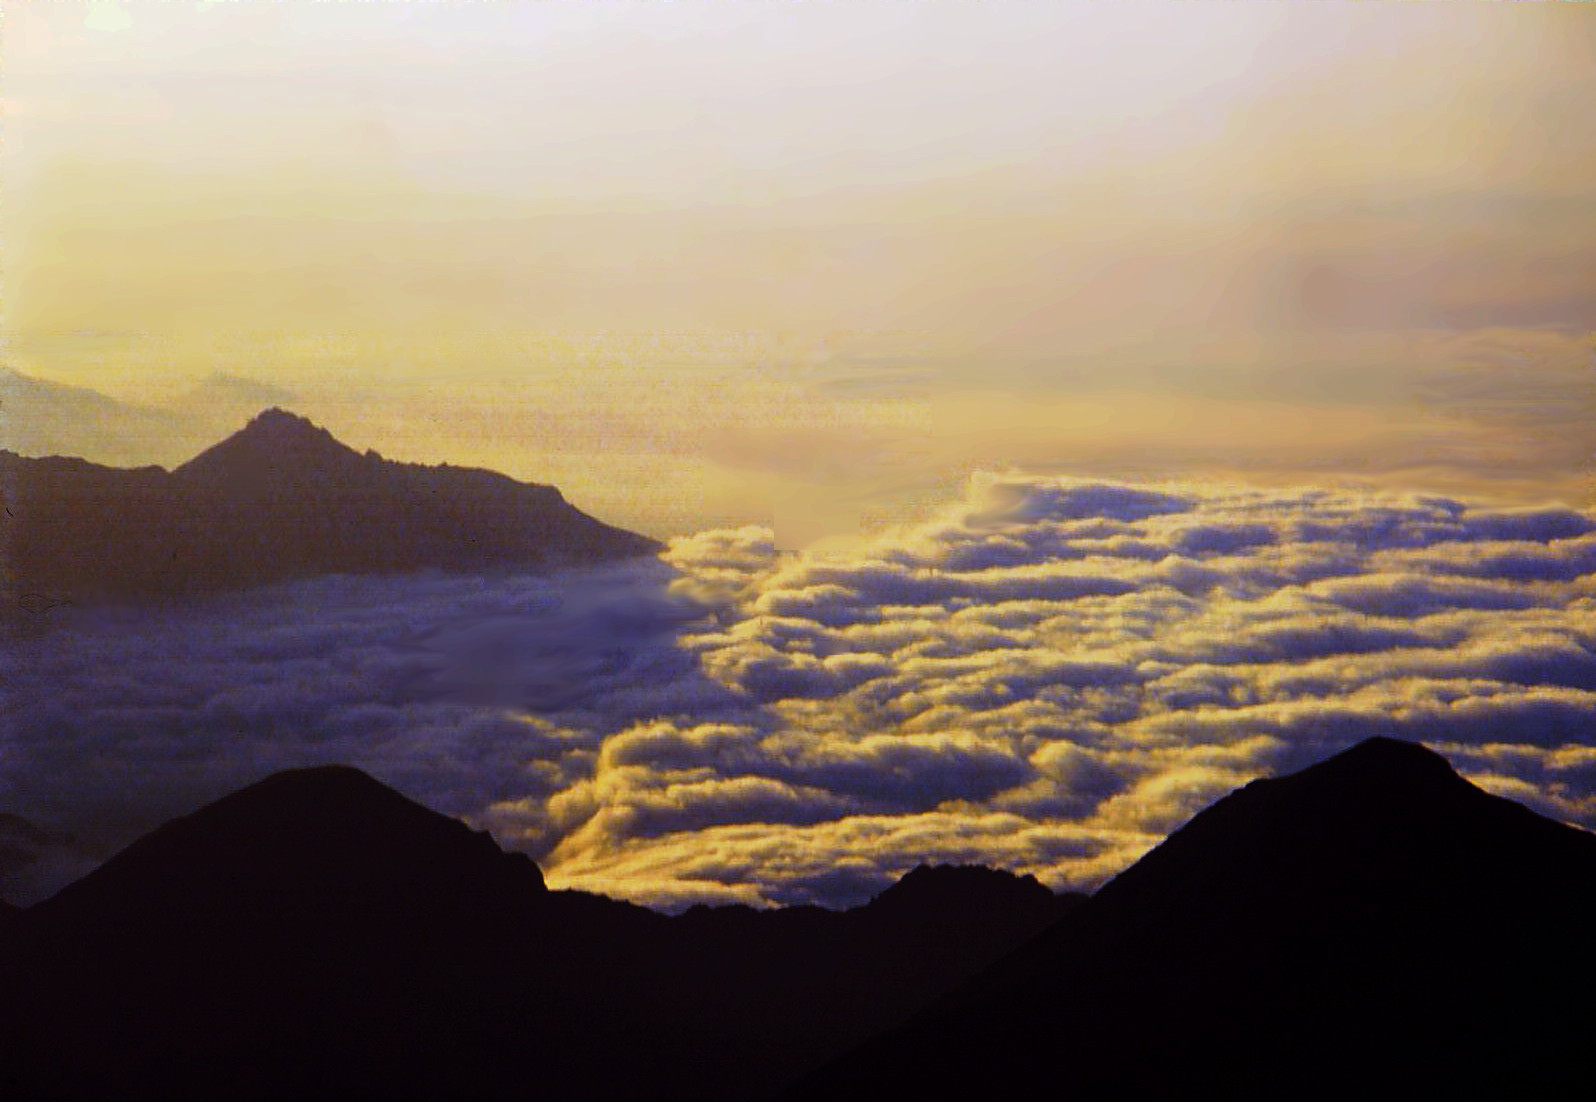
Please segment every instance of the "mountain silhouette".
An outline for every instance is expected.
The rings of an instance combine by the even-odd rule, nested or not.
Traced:
[[[174,475],[196,484],[216,483],[239,492],[267,493],[319,489],[321,481],[361,477],[364,467],[361,454],[336,440],[330,432],[299,416],[274,407],[255,416],[244,428],[174,469]]]
[[[0,920],[0,1095],[7,1098],[234,1099],[642,1098],[747,1099],[877,1032],[986,966],[1080,902],[1008,873],[948,868],[917,870],[869,905],[847,912],[700,907],[676,917],[586,893],[548,890],[530,859],[502,852],[487,836],[426,809],[350,767],[319,767],[275,775],[154,831],[51,899]]]
[[[156,457],[173,461],[204,442],[189,421],[169,410],[121,401],[92,389],[43,380],[0,366],[0,445],[26,455],[72,454],[109,464],[133,464]]]
[[[517,940],[537,899],[548,892],[534,864],[524,856],[505,854],[485,835],[413,803],[354,769],[326,766],[276,775],[151,833],[82,879],[12,921],[1,983],[34,995],[0,1031],[28,1046],[27,1057],[0,1049],[0,1066],[24,1067],[20,1096],[217,1098],[320,1097],[375,1086],[399,1087],[381,1066],[406,1067],[404,1049],[413,1044],[464,1044],[460,1030],[476,1022],[475,1007],[448,1016],[437,1011],[469,992],[497,1011],[521,995],[496,982],[499,950]],[[342,1056],[351,1049],[361,1075]]]
[[[1588,945],[1596,903],[1596,837],[1479,790],[1455,774],[1442,757],[1418,745],[1378,737],[1294,775],[1251,783],[1203,812],[1040,937],[920,1015],[809,1077],[786,1096],[793,1099],[954,1098],[1553,1098],[1586,1093],[1595,1066],[1596,960]]]
[[[285,921],[306,912],[323,921],[363,927],[387,909],[401,909],[413,918],[438,910],[428,921],[445,922],[444,908],[466,909],[477,919],[486,905],[515,911],[547,891],[537,866],[525,855],[504,853],[485,832],[473,832],[464,823],[434,813],[350,766],[324,766],[277,773],[149,834],[94,871],[36,907],[46,922],[52,914],[114,915],[119,928],[166,922],[176,898],[191,912],[198,908],[218,921]]]
[[[161,468],[115,469],[61,457],[31,459],[0,451],[0,484],[5,496],[4,540],[13,585],[60,600],[156,596],[251,586],[325,574],[556,567],[653,554],[659,542],[603,524],[569,505],[555,487],[522,483],[488,470],[395,462],[348,448],[309,420],[270,408],[233,435],[169,472]]]
[[[346,766],[280,773],[158,829],[51,899],[0,917],[0,1097],[26,1099],[468,1099],[1047,1098],[1541,1098],[1582,1096],[1595,1066],[1588,929],[1596,898],[1596,837],[1480,791],[1419,745],[1376,738],[1293,775],[1253,782],[1213,805],[1089,899],[1054,895],[1030,878],[979,868],[919,868],[853,911],[699,906],[673,917],[585,892],[550,890],[532,863]]]

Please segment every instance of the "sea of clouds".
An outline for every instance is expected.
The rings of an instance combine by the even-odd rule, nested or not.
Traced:
[[[434,808],[466,818],[537,858],[552,881],[672,908],[699,901],[854,904],[920,862],[981,862],[1035,874],[1053,887],[1093,888],[1213,800],[1255,776],[1296,769],[1375,733],[1424,741],[1477,782],[1564,820],[1596,827],[1596,516],[1567,508],[1494,509],[1434,496],[1002,476],[976,476],[964,500],[934,520],[838,551],[778,554],[767,529],[718,530],[675,540],[661,559],[553,576],[327,578],[167,611],[54,609],[49,627],[10,647],[0,758],[0,811],[19,814],[56,839],[56,847],[0,884],[13,900],[36,898],[155,824],[282,767],[351,762]]]

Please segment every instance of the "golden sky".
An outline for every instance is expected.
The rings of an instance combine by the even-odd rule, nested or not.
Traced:
[[[343,439],[404,459],[479,463],[558,485],[598,515],[661,534],[773,518],[789,543],[922,509],[975,468],[1393,483],[1527,500],[1587,496],[1593,452],[1592,344],[1596,307],[1596,16],[1585,5],[792,4],[376,3],[23,3],[5,12],[4,280],[8,366],[26,374],[176,411],[204,435],[227,418],[182,397],[216,372],[278,387]],[[171,463],[176,443],[149,440],[147,459]],[[92,428],[60,446],[93,452]]]

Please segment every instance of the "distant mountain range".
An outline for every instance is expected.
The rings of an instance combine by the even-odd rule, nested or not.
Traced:
[[[1596,1066],[1596,957],[1588,949],[1596,886],[1596,837],[1475,789],[1423,746],[1376,738],[1295,775],[1253,783],[1215,804],[1091,898],[1052,895],[1031,879],[977,868],[918,869],[866,906],[845,912],[699,907],[675,918],[597,896],[547,889],[535,865],[344,766],[281,773],[157,830],[52,899],[0,917],[0,1096],[45,1099],[672,1099],[1531,1098],[1583,1097]]]
[[[130,465],[150,461],[151,456],[175,459],[204,443],[195,434],[191,419],[174,410],[126,403],[88,388],[53,382],[0,367],[0,447],[25,455],[72,454],[111,464]]]
[[[525,484],[487,470],[401,463],[349,448],[305,419],[273,407],[255,417],[245,428],[169,472],[159,467],[116,469],[67,458],[29,458],[0,450],[0,489],[5,497],[4,542],[11,585],[56,600],[154,596],[258,585],[329,573],[365,573],[579,565],[654,553],[662,546],[652,539],[603,524],[573,507],[552,486]]]
[[[180,392],[164,396],[157,402],[131,402],[85,387],[55,382],[0,366],[0,447],[27,456],[73,456],[112,466],[134,467],[155,463],[171,465],[182,461],[255,413],[272,406],[287,407],[299,399],[293,391],[225,372],[214,372]]]

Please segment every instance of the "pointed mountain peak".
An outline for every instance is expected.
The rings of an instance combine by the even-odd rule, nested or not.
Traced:
[[[358,452],[340,442],[329,432],[304,417],[272,406],[256,415],[240,430],[176,469],[176,473],[236,479],[264,474],[343,467],[361,458]]]
[[[1179,895],[1201,880],[1231,892],[1274,891],[1307,878],[1332,878],[1343,874],[1376,879],[1401,876],[1404,869],[1424,868],[1497,837],[1517,832],[1568,829],[1533,814],[1527,808],[1482,791],[1454,771],[1447,759],[1417,742],[1375,736],[1295,773],[1251,782],[1208,807],[1098,893],[1099,899],[1116,902]]]
[[[270,431],[275,428],[312,432],[325,432],[304,416],[274,406],[263,410],[252,419],[244,431]],[[222,378],[217,375],[211,378]]]
[[[1464,783],[1444,757],[1420,743],[1382,736],[1367,739],[1303,771],[1302,778],[1315,777],[1324,782],[1358,779],[1417,784],[1443,784],[1449,787]]]
[[[317,446],[331,444],[345,451],[353,451],[337,441],[330,432],[316,425],[305,417],[275,406],[264,410],[251,419],[246,426],[223,443],[244,441],[296,446]]]
[[[919,865],[867,904],[872,911],[914,911],[932,915],[969,908],[985,909],[1001,905],[1034,903],[1051,904],[1054,895],[1031,875],[1022,876],[1003,870],[974,865]]]
[[[223,812],[252,814],[258,811],[320,821],[330,817],[362,817],[377,814],[434,814],[354,766],[334,764],[291,769],[275,773],[216,802],[196,814],[218,815]]]
[[[1524,1052],[1555,1051],[1540,1097],[1578,1091],[1590,1068],[1588,917],[1596,900],[1596,837],[1479,790],[1452,770],[1445,758],[1414,742],[1373,737],[1293,774],[1252,782],[1202,811],[1066,918],[927,1013],[805,1081],[785,1099],[1039,1097],[1057,1094],[1056,1064],[1014,1061],[1011,1054],[1053,1050],[1063,1037],[1073,1048],[1071,1091],[1079,1097],[1272,1099],[1284,1095],[1322,1099],[1370,1096],[1507,1097],[1523,1095]]]
[[[1445,757],[1416,742],[1380,736],[1369,738],[1297,773],[1249,785],[1287,794],[1294,803],[1309,800],[1350,813],[1360,807],[1423,808],[1437,801],[1444,803],[1481,798],[1483,794],[1457,774]]]
[[[342,848],[384,850],[459,846],[469,850],[500,853],[489,837],[412,800],[355,767],[335,764],[286,770],[271,775],[162,828],[149,838],[201,829],[209,836],[228,835],[245,847],[274,850],[304,842],[318,852],[335,852]]]
[[[511,902],[545,892],[540,870],[523,854],[505,853],[489,835],[427,808],[351,766],[331,765],[278,772],[159,828],[41,906],[50,909],[110,906],[113,910],[162,900],[242,911],[268,909],[308,898],[351,910],[366,910],[404,900],[407,906],[433,906],[438,900],[502,897]]]

